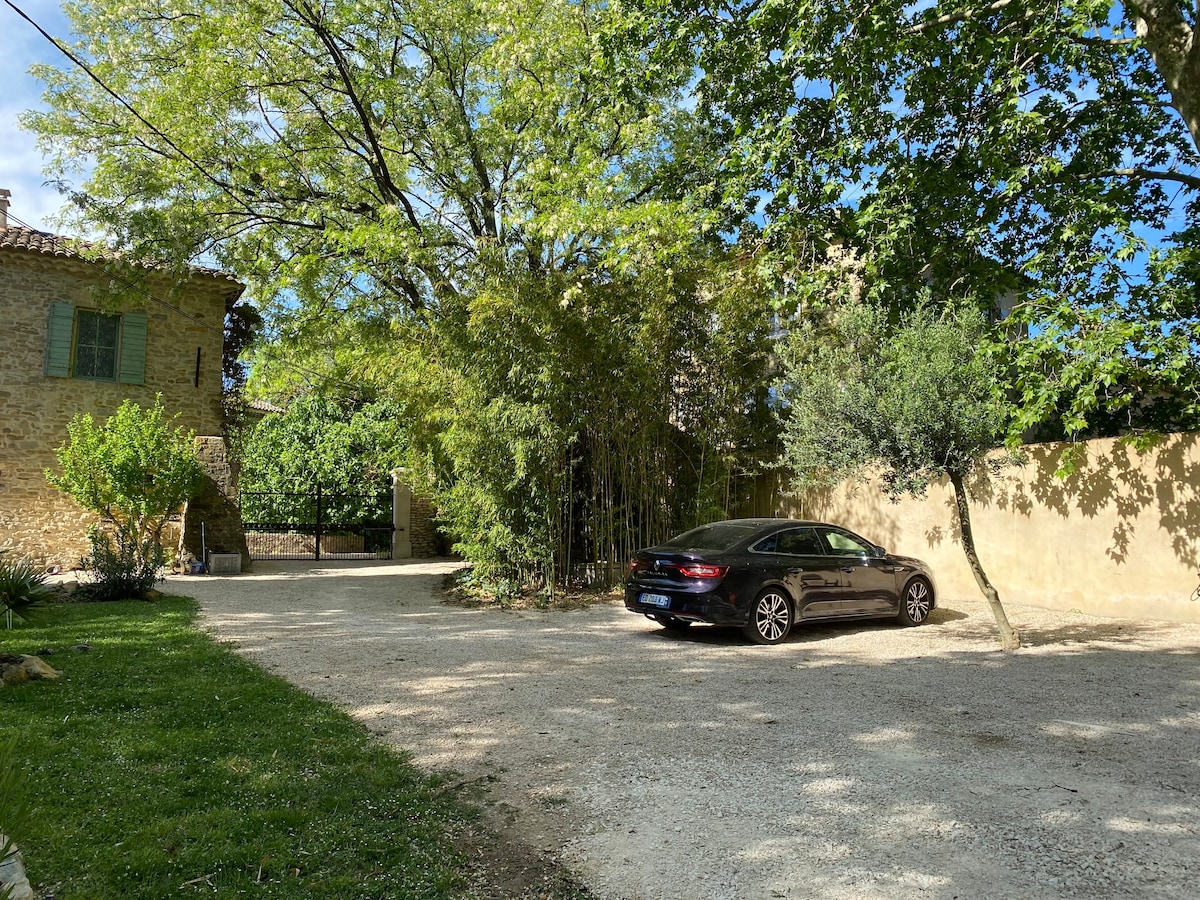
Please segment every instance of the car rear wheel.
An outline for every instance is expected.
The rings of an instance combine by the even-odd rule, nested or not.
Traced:
[[[927,580],[920,577],[915,577],[907,584],[902,595],[898,617],[900,622],[907,626],[919,625],[926,621],[932,608],[933,600],[933,595],[931,586]]]
[[[758,595],[751,608],[749,618],[744,628],[744,632],[749,639],[755,643],[767,645],[779,643],[786,637],[792,626],[792,608],[790,599],[777,589],[769,589]]]
[[[682,631],[691,626],[692,622],[688,620],[684,620],[664,614],[654,614],[652,618],[666,629]]]

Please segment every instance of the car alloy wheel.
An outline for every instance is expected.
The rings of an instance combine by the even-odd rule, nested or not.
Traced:
[[[778,590],[769,589],[758,596],[751,609],[750,616],[744,630],[749,639],[760,644],[777,644],[785,638],[791,629],[792,621],[792,612],[790,600]]]
[[[901,601],[899,616],[900,620],[906,625],[918,625],[926,621],[932,608],[932,589],[925,579],[917,577],[910,581],[904,591]]]

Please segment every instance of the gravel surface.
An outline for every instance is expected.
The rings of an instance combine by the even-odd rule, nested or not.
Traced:
[[[437,591],[452,562],[379,564],[257,563],[254,576],[171,578],[170,591],[198,598],[208,627],[246,656],[302,688],[347,709],[382,739],[409,752],[417,764],[478,784],[483,798],[523,840],[569,866],[601,898],[981,898],[1084,897],[1194,898],[1200,887],[1200,626],[1108,619],[1015,605],[1008,612],[1028,646],[1008,655],[996,649],[993,623],[981,600],[949,596],[924,627],[906,630],[889,623],[810,626],[775,648],[748,645],[738,633],[701,627],[673,634],[611,602],[576,611],[505,612],[444,606]]]

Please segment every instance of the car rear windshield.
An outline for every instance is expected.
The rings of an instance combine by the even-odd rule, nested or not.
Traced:
[[[724,551],[750,536],[755,530],[753,526],[739,524],[719,523],[699,527],[676,537],[660,546],[665,549],[686,550]]]

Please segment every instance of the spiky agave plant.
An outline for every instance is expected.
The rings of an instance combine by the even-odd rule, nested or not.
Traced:
[[[13,562],[8,558],[7,551],[0,550],[0,613],[10,629],[14,617],[21,620],[28,620],[38,612],[55,591],[46,583],[46,575],[37,570],[27,558]]]

